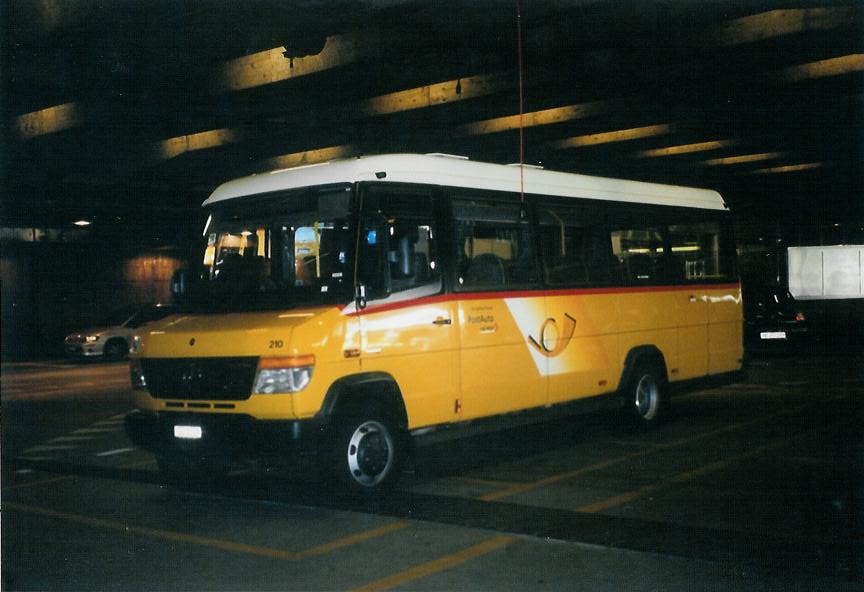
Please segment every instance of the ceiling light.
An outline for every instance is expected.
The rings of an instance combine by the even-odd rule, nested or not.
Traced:
[[[728,147],[734,144],[732,140],[720,140],[718,141],[709,141],[668,147],[664,148],[641,151],[637,153],[637,157],[642,158],[646,158],[678,155],[682,154],[707,151]]]
[[[584,118],[603,112],[606,105],[606,101],[598,101],[571,105],[530,112],[523,114],[520,125],[520,118],[519,114],[478,121],[457,127],[454,132],[458,136],[471,136],[482,135],[517,129],[521,126],[526,128],[537,126],[554,124],[572,120]]]
[[[758,169],[751,172],[755,174],[767,174],[780,173],[795,172],[816,169],[822,166],[822,162],[816,162],[812,163],[807,163],[774,167]]]
[[[187,152],[211,148],[240,141],[245,135],[241,128],[221,128],[167,139],[158,143],[159,153],[162,159],[170,159]]]
[[[776,74],[777,79],[784,82],[798,82],[806,80],[836,76],[864,71],[864,54],[852,54],[845,56],[811,62],[783,69]]]
[[[84,227],[91,225],[91,222],[87,220],[83,219],[79,220],[78,220],[73,223],[75,226]]]
[[[345,111],[347,116],[354,117],[358,115],[377,116],[436,106],[452,102],[484,96],[503,90],[512,84],[511,77],[503,72],[492,73],[460,78],[399,91],[375,97],[348,106]],[[456,90],[457,84],[461,88],[457,94]]]
[[[81,121],[77,104],[71,102],[24,114],[16,118],[16,125],[21,140],[28,140],[38,136],[56,133],[80,125]]]
[[[263,170],[280,169],[286,169],[301,166],[321,163],[341,158],[346,158],[356,153],[356,149],[351,145],[341,145],[330,147],[286,154],[267,159],[261,164]]]
[[[708,43],[724,46],[732,46],[815,30],[827,30],[853,24],[857,16],[857,8],[850,6],[845,7],[837,7],[794,9],[778,9],[723,22],[714,32],[708,35]]]
[[[572,137],[550,143],[549,146],[554,149],[562,149],[583,147],[616,142],[633,140],[667,134],[673,132],[673,126],[668,124],[648,126]]]
[[[780,158],[784,154],[780,152],[770,152],[766,153],[762,153],[745,155],[713,159],[702,161],[702,164],[710,166],[740,164]]]
[[[390,93],[325,111],[328,120],[348,120],[355,119],[359,116],[378,116],[431,107],[457,101],[479,97],[501,91],[510,85],[509,77],[505,73],[499,72],[441,82]],[[212,148],[258,136],[262,133],[249,125],[232,128],[221,128],[167,139],[156,143],[155,149],[159,157],[164,160],[173,158],[187,152]],[[286,168],[285,164],[275,163],[271,168]],[[290,120],[274,118],[271,121],[283,123]],[[456,94],[456,84],[461,85],[461,92]],[[294,153],[286,160],[293,164]],[[339,156],[323,158],[329,161]],[[307,153],[319,152],[314,150]]]
[[[298,52],[311,51],[318,48],[296,48],[285,46],[277,47],[222,63],[221,71],[213,81],[212,92],[217,93],[241,90],[265,85],[318,72],[352,63],[379,46],[375,39],[357,34],[327,36],[323,47],[314,55],[300,56]],[[291,59],[286,59],[286,52]]]

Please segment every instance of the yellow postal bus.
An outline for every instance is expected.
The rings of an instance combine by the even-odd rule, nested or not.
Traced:
[[[185,311],[149,327],[132,342],[131,375],[137,409],[126,420],[131,439],[155,453],[169,481],[216,475],[228,468],[228,460],[284,458],[299,442],[313,442],[330,473],[348,487],[368,491],[393,483],[411,447],[411,436],[462,426],[507,425],[512,421],[608,405],[626,408],[637,422],[654,423],[666,413],[670,388],[735,377],[743,356],[741,298],[729,215],[720,194],[710,191],[483,163],[440,155],[381,155],[254,175],[222,184],[204,203],[207,212],[200,257],[184,294]]]

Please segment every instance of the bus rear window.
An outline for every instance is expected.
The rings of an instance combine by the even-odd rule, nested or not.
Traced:
[[[728,280],[733,275],[734,252],[729,256],[729,240],[718,222],[710,221],[669,226],[672,269],[675,278],[690,282],[712,282]]]

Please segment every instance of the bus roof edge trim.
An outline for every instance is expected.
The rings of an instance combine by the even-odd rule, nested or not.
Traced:
[[[235,179],[219,186],[203,204],[208,205],[229,199],[313,186],[364,181],[376,181],[384,183],[410,183],[520,193],[520,172],[518,167],[459,159],[416,154],[388,154],[332,161],[313,167],[303,166]],[[544,195],[720,210],[728,209],[720,194],[712,190],[593,176],[524,167],[525,194]],[[379,178],[375,173],[386,172],[386,178]]]

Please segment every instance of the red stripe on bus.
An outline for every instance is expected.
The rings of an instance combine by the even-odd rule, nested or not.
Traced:
[[[456,301],[541,297],[598,295],[607,294],[629,294],[687,291],[698,291],[740,289],[740,285],[736,283],[725,283],[723,284],[675,285],[657,286],[629,287],[572,288],[566,289],[466,292],[443,294],[377,306],[371,306],[361,311],[349,313],[348,316],[356,316],[360,314],[372,314],[425,305]]]

